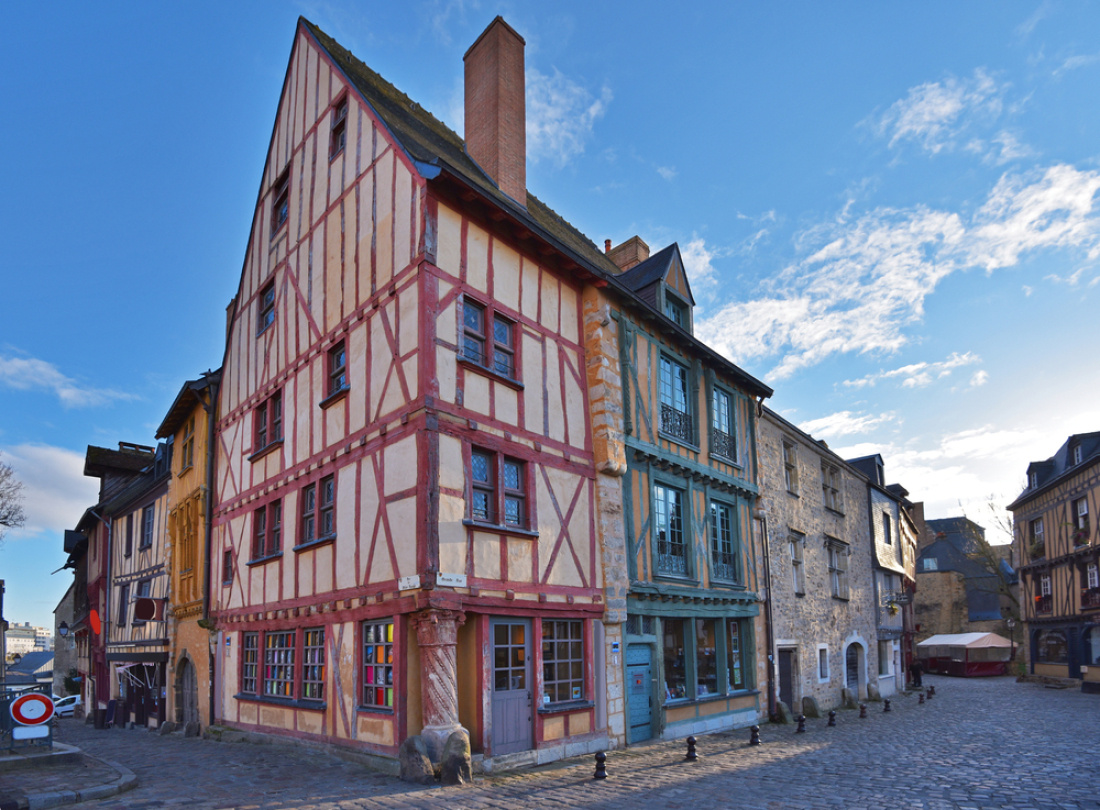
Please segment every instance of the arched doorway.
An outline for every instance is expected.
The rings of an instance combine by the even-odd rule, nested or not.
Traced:
[[[864,668],[864,649],[860,643],[852,643],[847,648],[845,658],[845,685],[857,698],[862,697],[861,690],[861,674]]]
[[[199,721],[197,686],[197,679],[195,669],[189,658],[183,657],[178,664],[175,686],[176,700],[176,721],[184,724]]]

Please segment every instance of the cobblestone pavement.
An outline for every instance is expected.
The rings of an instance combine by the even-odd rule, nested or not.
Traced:
[[[936,697],[919,706],[917,695],[895,696],[888,715],[881,704],[868,704],[869,717],[860,721],[855,711],[839,711],[837,728],[827,728],[825,719],[807,721],[807,733],[797,735],[793,726],[762,726],[762,746],[749,748],[747,729],[699,737],[699,761],[687,763],[683,741],[656,743],[608,753],[606,781],[594,782],[592,757],[504,775],[477,777],[473,786],[450,788],[412,786],[312,748],[217,742],[123,730],[97,731],[76,721],[63,721],[57,738],[106,761],[118,763],[136,773],[138,787],[109,799],[83,803],[80,808],[198,808],[202,810],[351,810],[383,808],[446,808],[478,810],[540,808],[801,808],[857,808],[861,810],[947,810],[1100,808],[1100,696],[1017,683],[1009,678],[967,680],[925,676],[937,689]],[[67,769],[71,790],[86,786],[77,781],[103,779],[102,765],[93,764],[86,770]]]

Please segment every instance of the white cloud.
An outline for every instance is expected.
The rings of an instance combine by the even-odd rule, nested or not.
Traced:
[[[900,367],[896,369],[877,372],[856,380],[844,380],[840,385],[857,389],[875,386],[877,382],[884,380],[899,380],[903,388],[918,388],[927,386],[936,380],[949,377],[954,369],[981,362],[981,357],[968,352],[963,354],[953,353],[945,360],[936,362],[921,362]]]
[[[73,528],[86,508],[96,505],[98,495],[98,481],[83,475],[85,455],[63,448],[33,443],[3,448],[4,459],[13,469],[23,485],[25,521],[24,528],[10,531],[6,537],[12,540],[42,532],[58,533]]]
[[[597,121],[603,116],[612,98],[611,90],[607,86],[603,87],[598,98],[555,68],[549,76],[529,66],[526,72],[526,131],[528,159],[534,162],[544,159],[551,160],[559,166],[565,165],[572,158],[582,153]]]
[[[1025,254],[1036,251],[1073,248],[1086,251],[1090,260],[1100,259],[1100,219],[1096,203],[1100,174],[1063,164],[1028,173],[1003,175],[968,223],[957,213],[922,207],[907,209],[877,208],[853,219],[846,207],[833,222],[810,228],[796,236],[796,244],[807,254],[762,285],[756,300],[728,302],[710,317],[696,320],[696,335],[736,361],[778,357],[770,377],[780,380],[842,352],[892,353],[909,342],[908,328],[923,318],[925,300],[946,276],[975,266],[990,271],[1016,265]],[[929,377],[911,373],[908,385],[915,388],[934,379],[934,369]]]
[[[700,237],[694,236],[689,242],[681,247],[681,255],[690,285],[697,297],[710,297],[713,289],[717,283],[717,273],[712,262],[719,255],[719,251],[706,245],[705,240]]]
[[[678,174],[677,170],[673,167],[658,166],[657,172],[661,177],[667,181],[673,180]]]
[[[1006,130],[1003,130],[992,138],[992,143],[996,146],[986,151],[982,158],[985,163],[992,165],[1003,165],[1009,162],[1034,156],[1034,151],[1028,146],[1020,142],[1014,134]]]
[[[957,140],[970,125],[972,116],[994,119],[1000,114],[1003,104],[1001,97],[1004,90],[983,69],[977,69],[969,80],[949,77],[941,82],[929,82],[909,89],[907,97],[896,102],[872,126],[880,137],[889,137],[889,147],[893,148],[905,141],[915,142],[923,149],[933,154],[954,148]]]
[[[83,386],[65,375],[52,363],[34,358],[7,356],[0,356],[0,382],[10,388],[22,391],[43,390],[52,391],[65,407],[91,407],[104,405],[117,400],[133,400],[136,396],[110,389],[100,389]]]
[[[979,387],[985,385],[988,380],[989,376],[988,372],[984,370],[979,370],[972,375],[969,385],[973,388]]]
[[[1076,55],[1066,58],[1059,67],[1055,69],[1054,75],[1059,75],[1065,72],[1086,67],[1100,62],[1100,53],[1094,53],[1095,54]]]
[[[837,437],[868,433],[884,424],[895,420],[897,415],[890,413],[875,416],[852,413],[849,409],[805,422],[799,425],[800,429],[816,438],[826,438]]]

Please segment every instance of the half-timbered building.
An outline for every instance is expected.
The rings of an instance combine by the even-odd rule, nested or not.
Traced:
[[[614,284],[589,288],[585,303],[597,467],[601,473],[600,526],[610,604],[623,615],[608,660],[608,682],[625,681],[624,700],[609,702],[612,719],[622,711],[621,735],[628,744],[656,737],[666,738],[756,722],[761,713],[756,670],[758,594],[762,585],[752,549],[753,509],[758,494],[755,421],[757,403],[773,391],[692,336],[693,297],[678,246],[674,243],[650,257],[648,246],[636,236],[613,249],[608,241],[604,250],[620,270]],[[605,485],[604,478],[621,475],[621,484]]]
[[[1100,432],[1071,435],[1051,458],[1028,465],[1026,489],[1007,507],[1013,514],[1016,559],[1022,561],[1019,570],[1020,605],[1025,629],[1024,655],[1029,674],[1081,680],[1085,691],[1100,691],[1100,541],[1093,517],[1100,508]]]
[[[208,725],[211,717],[212,669],[208,623],[209,605],[207,600],[210,563],[208,554],[211,505],[210,484],[213,460],[211,451],[220,370],[184,383],[157,431],[155,438],[169,440],[174,448],[168,485],[167,555],[166,561],[170,585],[166,634],[170,641],[166,717],[177,723]]]
[[[596,247],[528,192],[525,181],[523,39],[498,17],[466,53],[466,139],[461,139],[308,21],[299,22],[278,108],[239,287],[231,308],[217,427],[212,606],[219,633],[217,720],[238,728],[322,741],[390,757],[409,736],[421,735],[434,759],[449,735],[464,728],[489,767],[503,756],[539,761],[607,747],[603,563],[596,530],[597,488],[582,331],[582,293],[617,269]]]

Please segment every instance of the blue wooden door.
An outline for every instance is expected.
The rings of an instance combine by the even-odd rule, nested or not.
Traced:
[[[627,671],[628,715],[629,721],[628,742],[632,743],[650,739],[653,735],[652,726],[652,709],[653,679],[651,652],[648,645],[628,645],[626,659]]]
[[[533,705],[532,698],[530,621],[522,619],[494,619],[490,622],[493,646],[492,697],[492,754],[497,755],[533,749]]]

